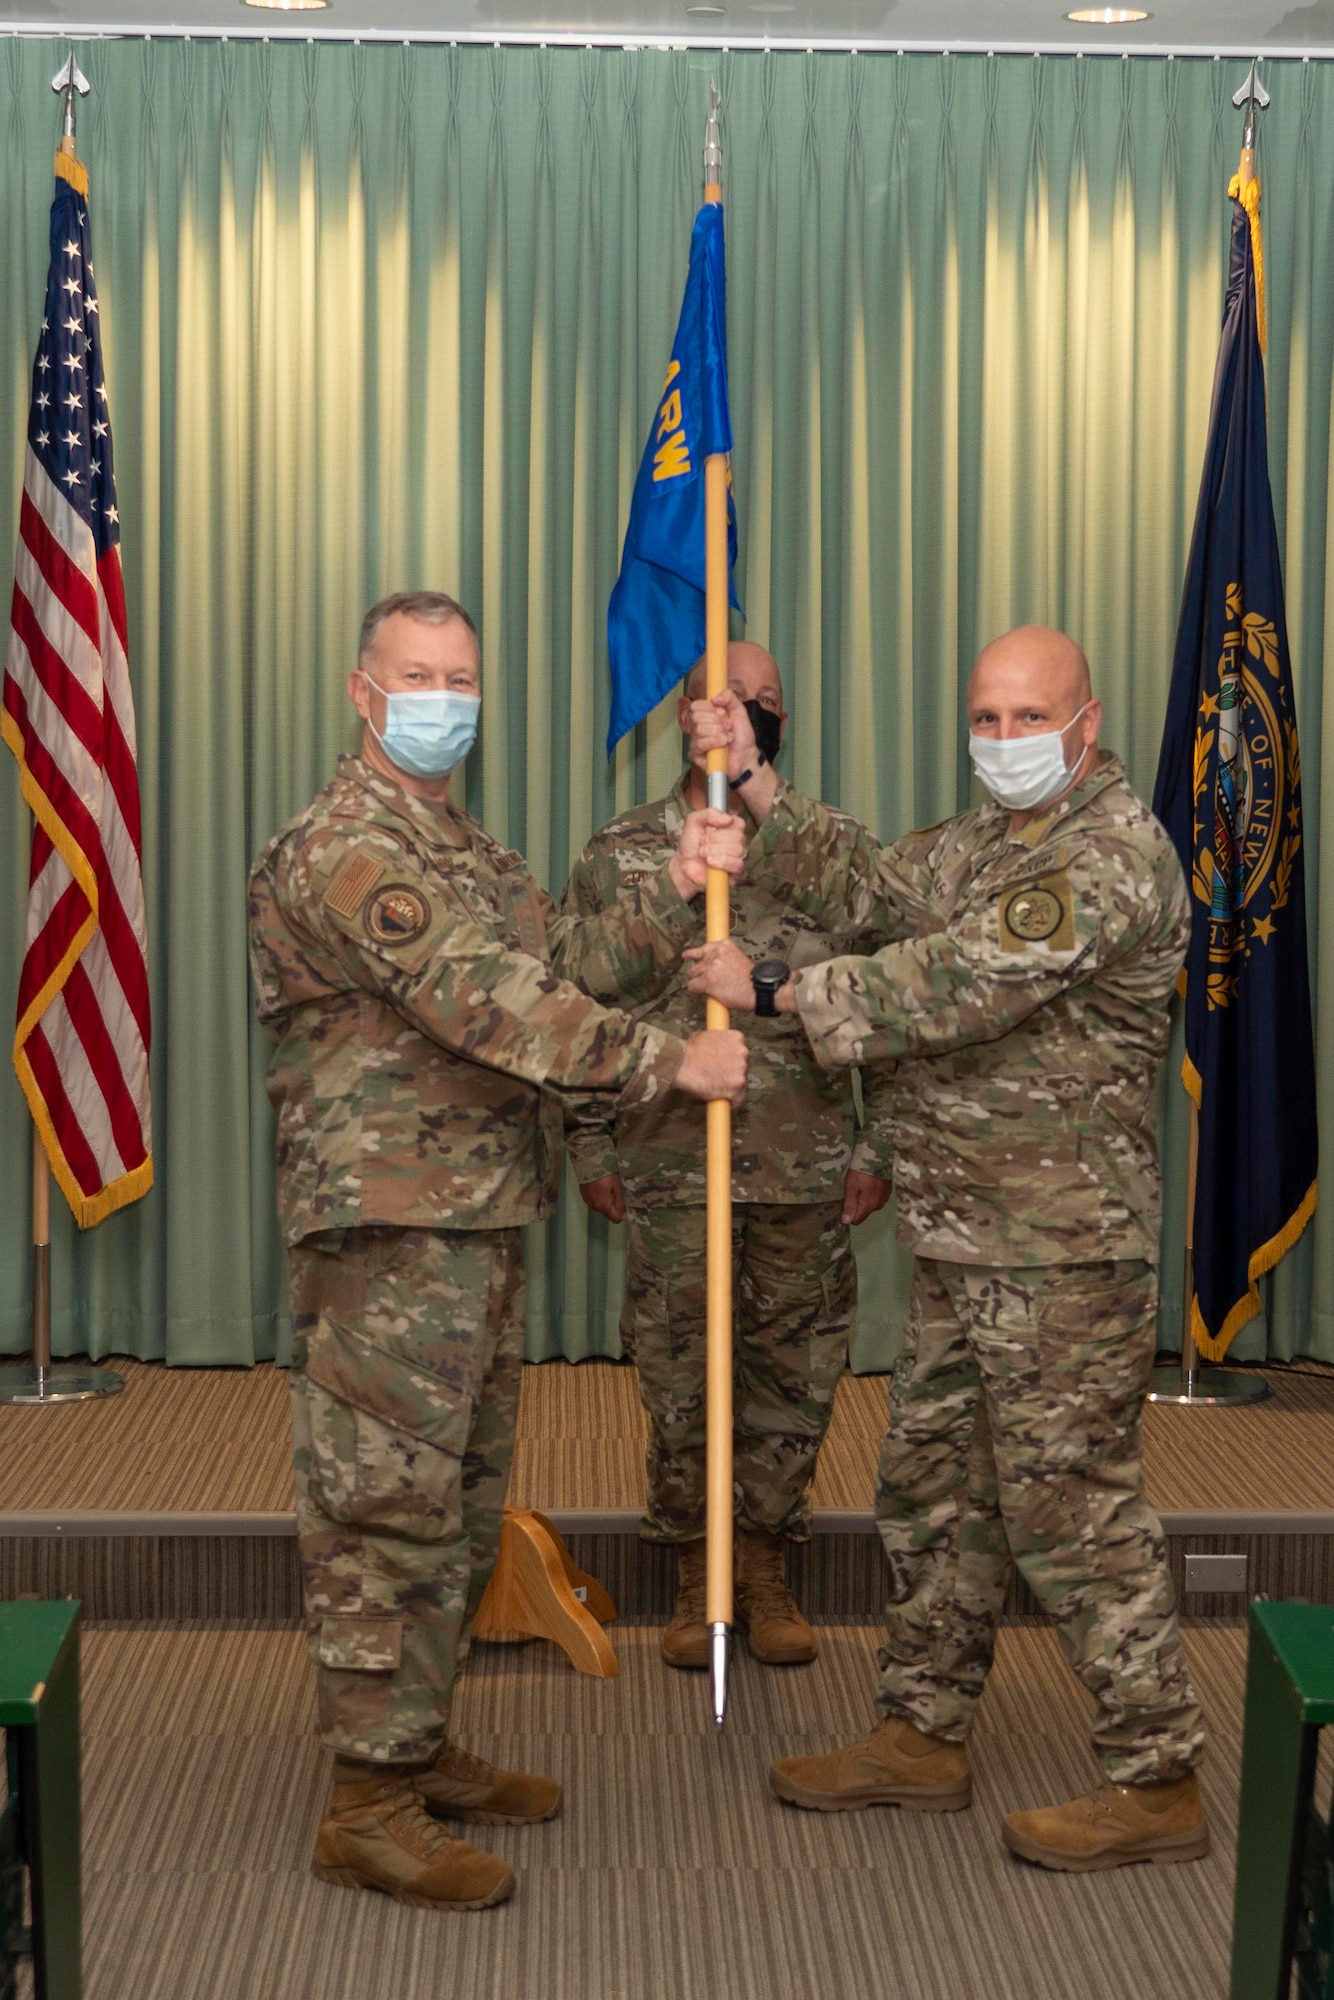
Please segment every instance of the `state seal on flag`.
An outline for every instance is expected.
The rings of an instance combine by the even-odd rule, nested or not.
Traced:
[[[1208,1005],[1228,1006],[1237,992],[1237,964],[1257,946],[1270,943],[1275,916],[1287,903],[1301,836],[1293,799],[1299,779],[1295,722],[1289,714],[1287,689],[1280,679],[1277,635],[1272,619],[1243,610],[1240,586],[1233,584],[1225,595],[1228,619],[1213,692],[1202,686],[1196,734],[1193,894],[1207,908],[1209,943]]]

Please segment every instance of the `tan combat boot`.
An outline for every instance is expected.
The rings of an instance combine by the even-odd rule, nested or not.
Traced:
[[[412,1782],[421,1804],[435,1817],[492,1825],[538,1823],[554,1817],[562,1805],[562,1786],[552,1778],[502,1770],[455,1745],[446,1743],[432,1764],[412,1770]]]
[[[678,1545],[676,1595],[673,1615],[661,1641],[662,1658],[671,1667],[704,1669],[708,1664],[708,1634],[705,1620],[706,1604],[706,1542],[699,1541]]]
[[[780,1536],[747,1530],[738,1535],[736,1557],[736,1628],[747,1633],[750,1653],[765,1664],[794,1664],[814,1662],[818,1649],[814,1631],[801,1613],[787,1585],[785,1571],[785,1542]]]
[[[315,1843],[313,1871],[321,1879],[344,1887],[373,1889],[414,1907],[466,1910],[481,1909],[506,1900],[515,1890],[515,1875],[504,1861],[447,1836],[423,1810],[408,1771],[390,1766],[382,1772],[354,1782],[335,1782]]]
[[[771,1768],[771,1788],[780,1799],[811,1810],[850,1811],[877,1804],[896,1805],[909,1810],[939,1812],[960,1810],[971,1805],[971,1779],[966,1746],[922,1733],[904,1718],[892,1718],[879,1724],[867,1738],[823,1756],[778,1759]]]
[[[1011,1851],[1025,1859],[1051,1869],[1079,1872],[1107,1869],[1142,1860],[1162,1865],[1202,1858],[1209,1850],[1209,1836],[1196,1776],[1191,1774],[1173,1781],[1133,1786],[1109,1785],[1061,1806],[1007,1815],[1002,1822],[1003,1839]]]

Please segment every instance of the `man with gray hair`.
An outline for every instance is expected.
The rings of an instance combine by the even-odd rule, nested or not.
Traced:
[[[693,813],[638,897],[589,922],[559,917],[522,864],[449,800],[449,779],[475,738],[481,699],[479,646],[471,617],[449,596],[418,591],[389,597],[368,611],[348,692],[362,721],[361,751],[262,852],[250,878],[250,945],[260,1016],[275,1043],[268,1089],[278,1117],[278,1202],[292,1269],[294,1460],[307,1630],[316,1669],[320,1737],[334,1751],[334,1788],[315,1844],[316,1873],[426,1907],[479,1908],[504,1900],[515,1888],[508,1864],[443,1833],[436,1818],[493,1824],[545,1820],[559,1809],[562,1788],[551,1779],[498,1770],[448,1740],[454,1677],[496,1554],[514,1433],[524,1329],[521,1229],[555,1208],[564,1100],[576,1090],[627,1104],[743,1096],[748,1058],[739,1033],[677,1037],[597,1002],[654,991],[700,926],[695,906],[709,865],[741,871],[742,827],[722,812]]]

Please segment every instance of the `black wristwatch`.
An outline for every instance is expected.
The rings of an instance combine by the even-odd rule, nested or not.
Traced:
[[[790,967],[783,961],[776,959],[767,959],[752,966],[751,978],[756,1000],[755,1011],[757,1017],[773,1018],[777,1012],[775,1001],[778,991],[791,977]]]

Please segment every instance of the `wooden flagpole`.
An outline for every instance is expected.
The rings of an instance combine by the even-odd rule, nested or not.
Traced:
[[[715,1722],[720,1728],[725,1718],[729,1637],[733,1619],[733,1409],[731,1105],[725,1097],[706,1106],[707,1330],[707,1544],[706,1619],[709,1629],[712,1706]],[[728,467],[726,454],[712,454],[705,461],[706,531],[706,693],[711,699],[728,687]],[[729,879],[723,870],[710,868],[706,880],[706,940],[719,942],[730,937]],[[719,95],[711,79],[704,159],[704,202],[722,204],[721,157],[717,119]],[[711,750],[706,764],[709,806],[728,810],[727,752]],[[708,1030],[727,1030],[730,1017],[726,1006],[710,998],[705,1006]]]

